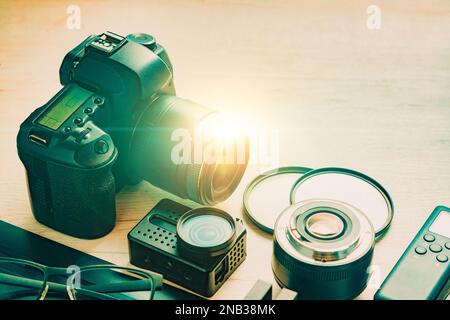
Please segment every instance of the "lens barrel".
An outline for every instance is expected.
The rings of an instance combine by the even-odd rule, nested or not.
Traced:
[[[276,280],[279,285],[298,292],[301,299],[352,299],[362,292],[367,285],[368,277],[368,268],[372,259],[374,244],[374,231],[371,224],[364,214],[350,205],[330,200],[309,200],[292,205],[283,212],[278,219],[274,231],[272,269]],[[310,231],[312,227],[316,228],[316,233]]]
[[[213,205],[223,201],[231,195],[239,183],[245,171],[249,157],[249,142],[247,136],[238,137],[230,143],[230,148],[224,151],[231,155],[224,161],[225,157],[214,159],[205,159],[203,151],[209,147],[204,144],[203,137],[198,135],[197,129],[201,124],[218,113],[195,103],[170,95],[161,95],[154,100],[142,114],[133,133],[130,151],[132,162],[132,169],[137,177],[143,179],[160,188],[184,198],[206,205]],[[208,141],[210,148],[215,146],[216,140]],[[218,145],[217,150],[221,150]]]

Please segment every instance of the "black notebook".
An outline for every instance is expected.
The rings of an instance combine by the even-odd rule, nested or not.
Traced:
[[[11,257],[29,260],[46,265],[54,267],[66,267],[70,265],[76,265],[81,266],[103,264],[112,264],[106,261],[48,239],[2,221],[0,221],[0,257]],[[197,300],[202,298],[166,284],[164,284],[163,289],[156,292],[154,300]]]

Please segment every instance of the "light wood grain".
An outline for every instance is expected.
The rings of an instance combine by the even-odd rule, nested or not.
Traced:
[[[239,114],[252,120],[255,126],[280,130],[280,165],[299,165],[312,167],[341,166],[363,171],[381,182],[391,192],[396,210],[393,225],[387,235],[376,247],[373,263],[379,267],[383,279],[433,208],[439,204],[450,206],[450,1],[256,1],[137,1],[132,3],[120,1],[8,1],[0,0],[0,153],[1,159],[0,194],[0,218],[31,231],[121,265],[128,264],[126,234],[157,201],[168,194],[144,183],[126,189],[117,196],[118,216],[117,226],[112,233],[98,240],[86,241],[63,235],[37,223],[32,216],[27,195],[25,173],[16,153],[15,138],[20,123],[33,110],[47,101],[59,89],[58,68],[65,53],[89,34],[109,30],[122,34],[139,31],[153,34],[167,49],[174,66],[178,95],[220,110]],[[273,281],[270,265],[271,239],[248,224],[248,258],[213,298],[242,298],[257,278]],[[252,164],[241,185],[231,198],[219,206],[240,218],[243,188],[261,168]],[[65,26],[68,4],[79,4],[82,11],[82,29],[69,31]],[[382,23],[380,30],[368,30],[366,8],[373,2],[381,7]],[[375,288],[365,290],[360,298],[372,299]]]

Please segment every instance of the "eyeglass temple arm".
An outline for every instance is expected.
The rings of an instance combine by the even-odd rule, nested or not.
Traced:
[[[27,288],[33,288],[37,290],[42,288],[43,281],[17,276],[4,274],[0,273],[0,284],[7,284],[19,286]],[[68,294],[67,288],[68,289],[67,285],[60,284],[52,282],[47,282],[48,290],[55,291],[59,293],[63,293]],[[77,289],[80,293],[85,294],[98,299],[111,299],[112,297],[106,294],[89,290],[83,289]]]
[[[89,286],[89,289],[80,288],[75,290],[81,293],[102,299],[109,298],[110,300],[111,296],[102,293],[109,293],[129,291],[140,291],[149,289],[149,280],[138,280],[136,281],[125,281],[117,283],[110,283],[99,285],[95,285]],[[17,286],[40,289],[43,281],[17,276],[0,273],[0,283],[6,284],[19,285]],[[59,292],[67,292],[67,285],[60,284],[52,282],[47,282],[49,289]],[[153,279],[155,291],[161,288],[162,281],[159,282],[159,286]]]

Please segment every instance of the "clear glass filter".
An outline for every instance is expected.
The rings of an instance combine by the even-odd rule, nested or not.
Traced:
[[[394,210],[393,203],[389,194],[378,182],[366,175],[353,170],[342,168],[321,168],[323,169],[312,170],[298,179],[293,185],[290,196],[290,202],[292,203],[314,199],[328,199],[343,202],[354,206],[367,216],[374,228],[376,237],[383,235],[390,225],[393,217]]]
[[[268,233],[273,233],[275,222],[281,212],[285,209],[290,206],[290,202],[289,195],[293,185],[299,178],[313,169],[303,167],[291,166],[289,167],[283,167],[267,171],[256,177],[247,187],[244,193],[244,198],[243,202],[244,212],[251,221],[260,229]]]

